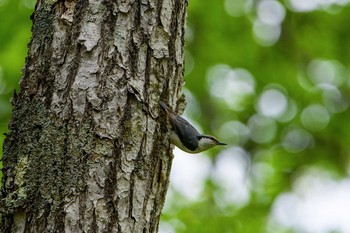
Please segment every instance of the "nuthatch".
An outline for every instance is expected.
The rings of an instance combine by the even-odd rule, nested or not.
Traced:
[[[208,135],[203,135],[198,132],[190,123],[183,118],[172,111],[172,109],[163,102],[160,102],[160,106],[166,111],[167,115],[173,129],[170,135],[170,140],[172,144],[173,144],[182,150],[189,153],[199,153],[203,151],[207,150],[217,145],[227,145],[220,142],[212,136]]]

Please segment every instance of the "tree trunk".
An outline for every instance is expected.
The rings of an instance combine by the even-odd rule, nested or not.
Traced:
[[[3,181],[1,205],[1,228],[2,232],[143,232],[157,232],[159,219],[166,195],[172,158],[168,140],[165,115],[159,107],[159,100],[178,106],[183,79],[183,60],[184,30],[187,2],[174,0],[91,0],[87,1],[65,0],[38,0],[33,17],[32,37],[21,83],[21,92],[12,99],[14,106],[8,134],[3,146]]]

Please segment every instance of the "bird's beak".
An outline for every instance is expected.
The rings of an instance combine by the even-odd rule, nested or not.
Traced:
[[[228,144],[220,142],[216,145],[226,145]]]

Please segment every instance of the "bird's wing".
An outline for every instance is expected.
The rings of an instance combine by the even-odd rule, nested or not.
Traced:
[[[176,115],[175,114],[172,119],[173,126],[181,141],[184,146],[193,151],[197,149],[198,145],[198,138],[200,134],[190,123],[181,117]]]

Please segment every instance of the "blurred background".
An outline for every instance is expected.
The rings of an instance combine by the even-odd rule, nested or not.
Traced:
[[[214,135],[221,141],[226,142],[228,146],[215,148],[205,153],[195,155],[187,154],[176,149],[169,190],[160,225],[160,233],[251,233],[265,232],[270,233],[350,233],[350,227],[350,82],[350,0],[287,0],[283,1],[269,0],[189,0],[186,39],[186,64],[184,92],[188,103],[184,116],[204,133]],[[0,127],[2,143],[11,111],[10,98],[18,85],[25,59],[30,35],[31,22],[29,18],[34,6],[34,0],[0,0]]]

